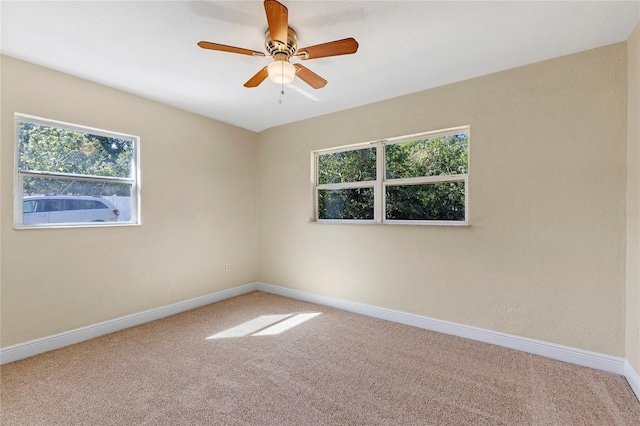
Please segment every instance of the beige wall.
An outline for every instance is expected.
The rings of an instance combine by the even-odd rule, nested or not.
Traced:
[[[255,247],[257,240],[255,183],[256,179],[256,134],[112,89],[7,57],[2,57],[0,227],[1,233],[1,287],[2,347],[172,303],[255,281],[256,277]],[[14,149],[13,122],[14,112],[18,112],[141,136],[142,226],[132,227],[32,230],[13,230],[12,223]],[[232,262],[232,271],[225,274],[223,265]]]
[[[7,57],[2,57],[0,180],[0,268],[3,347],[255,281],[260,281],[629,358],[638,370],[637,340],[624,331],[637,326],[639,306],[637,281],[625,279],[625,240],[633,235],[633,217],[617,214],[631,208],[638,179],[626,174],[627,149],[637,151],[639,135],[630,122],[627,141],[627,96],[630,116],[638,105],[627,86],[627,51],[630,70],[637,69],[638,29],[630,41],[276,128],[256,134]],[[339,225],[309,224],[309,154],[312,150],[462,125],[471,124],[470,227]],[[143,226],[102,229],[12,230],[13,122],[14,111],[141,136]],[[233,263],[232,273],[223,272],[226,262]]]
[[[625,246],[626,218],[615,213],[625,209],[626,188],[627,44],[621,43],[268,130],[259,134],[259,171],[258,206],[260,213],[258,275],[263,282],[513,334],[617,356],[625,356]],[[463,125],[471,124],[470,185],[470,227],[307,224],[310,206],[309,153],[313,150]]]
[[[626,357],[636,371],[640,372],[640,24],[638,24],[628,41],[628,122],[627,175],[627,264],[626,289],[627,293],[626,340]]]

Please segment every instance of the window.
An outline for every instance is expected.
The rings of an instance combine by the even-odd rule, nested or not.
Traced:
[[[341,220],[374,220],[374,187],[376,179],[376,147],[363,147],[346,151],[330,152],[318,155],[318,219]]]
[[[139,199],[138,166],[139,138],[131,136],[23,115],[15,114],[17,166],[15,184],[14,223],[17,228],[38,227],[127,225],[139,224]]]
[[[431,224],[450,225],[468,224],[468,176],[469,126],[350,146],[312,152],[313,221],[322,222]]]

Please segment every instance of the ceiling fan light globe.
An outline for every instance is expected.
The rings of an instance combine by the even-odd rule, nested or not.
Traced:
[[[289,84],[294,80],[296,71],[295,67],[290,63],[286,61],[274,61],[268,65],[267,69],[270,80],[277,84]]]

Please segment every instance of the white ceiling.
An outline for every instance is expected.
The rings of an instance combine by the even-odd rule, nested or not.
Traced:
[[[243,87],[244,82],[270,61],[270,57],[253,57],[201,49],[195,44],[202,40],[262,51],[267,24],[262,1],[55,1],[35,2],[3,0],[0,4],[1,53],[87,79],[254,131],[329,113],[588,49],[626,40],[640,19],[640,1],[543,1],[462,2],[456,1],[281,1],[289,10],[289,25],[296,30],[300,48],[353,36],[360,44],[357,54],[304,61],[304,65],[329,81],[325,88],[315,90],[298,79],[285,88],[284,102],[278,103],[281,88],[268,80],[252,90]]]

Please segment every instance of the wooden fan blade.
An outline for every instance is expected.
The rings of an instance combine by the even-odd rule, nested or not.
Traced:
[[[327,84],[327,81],[318,75],[307,68],[300,64],[293,64],[296,69],[296,76],[297,76],[308,84],[315,89],[319,89],[323,87]]]
[[[204,41],[200,41],[198,44],[201,48],[206,49],[228,52],[233,53],[243,54],[253,56],[266,56],[263,52],[256,51],[248,49],[241,48],[214,43]]]
[[[268,73],[266,65],[264,68],[263,68],[259,71],[244,84],[244,87],[251,88],[256,87],[262,83],[268,76]]]
[[[285,45],[287,44],[288,28],[288,9],[276,0],[265,0],[264,4],[270,35],[272,41],[279,41]]]
[[[296,56],[300,55],[300,58],[304,60],[341,55],[352,54],[357,52],[359,45],[354,38],[345,38],[347,39],[338,40],[308,47],[297,50]]]

